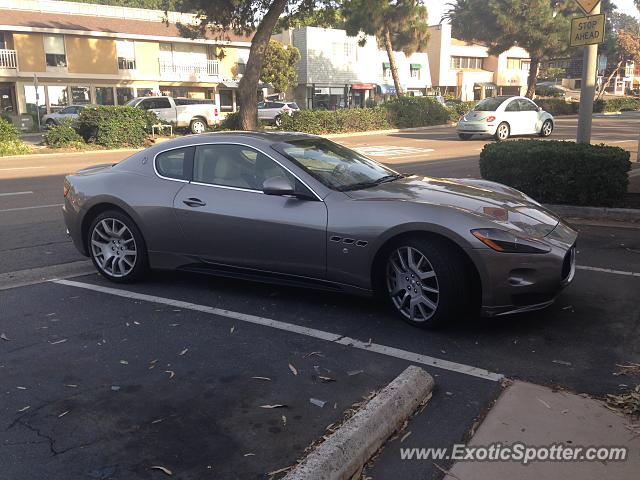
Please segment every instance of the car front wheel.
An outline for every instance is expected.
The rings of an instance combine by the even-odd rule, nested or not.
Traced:
[[[494,138],[498,141],[502,141],[508,139],[510,134],[510,129],[509,124],[505,123],[507,122],[503,122],[498,125]]]
[[[101,275],[114,282],[127,283],[140,279],[146,272],[148,267],[146,247],[141,233],[131,218],[119,211],[107,211],[99,215],[93,220],[89,229],[88,242],[88,250],[93,263]]]
[[[548,120],[545,120],[541,128],[540,135],[542,137],[546,137],[550,136],[553,131],[553,123],[551,120],[547,119]]]
[[[386,259],[385,272],[386,294],[391,304],[404,320],[416,326],[428,328],[438,326],[453,319],[457,314],[461,313],[469,298],[469,283],[465,265],[458,252],[440,239],[419,237],[400,242],[391,249]]]

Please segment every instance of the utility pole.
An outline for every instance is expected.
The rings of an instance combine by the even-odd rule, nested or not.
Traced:
[[[581,81],[581,87],[577,136],[577,142],[589,144],[591,139],[593,106],[596,87],[597,57],[598,44],[584,45],[583,60],[583,65]],[[600,13],[600,1],[589,14],[594,15]]]

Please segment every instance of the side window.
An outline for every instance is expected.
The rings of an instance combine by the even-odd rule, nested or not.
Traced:
[[[194,166],[193,181],[201,183],[261,191],[265,180],[277,176],[285,176],[294,184],[295,178],[271,159],[262,153],[249,147],[239,145],[211,144],[196,147]]]
[[[193,147],[184,148],[171,150],[158,154],[155,160],[155,166],[157,171],[161,176],[173,179],[184,180],[188,181],[191,177],[192,166],[193,162]]]
[[[171,104],[167,98],[160,97],[155,99],[155,104],[153,108],[158,109],[171,108]]]
[[[143,110],[147,110],[151,108],[153,108],[153,100],[151,99],[147,99],[140,101],[137,105],[137,107],[143,109]]]
[[[520,111],[518,103],[519,103],[518,100],[514,100],[510,102],[505,109],[506,112],[516,112]]]
[[[528,100],[523,99],[519,99],[521,100],[518,100],[520,109],[520,111],[537,111],[537,106],[532,102]]]

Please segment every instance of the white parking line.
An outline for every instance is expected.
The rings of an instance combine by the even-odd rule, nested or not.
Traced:
[[[60,207],[63,205],[61,204],[51,204],[47,205],[41,205],[37,206],[21,207],[5,209],[0,210],[0,212],[8,212],[26,210],[45,208],[56,207]]]
[[[39,169],[43,169],[47,167],[43,166],[33,166],[31,167],[20,167],[4,168],[0,168],[0,171],[7,171],[20,170]]]
[[[0,196],[7,196],[20,195],[33,194],[33,191],[24,191],[20,192],[16,192],[0,193]]]
[[[634,272],[611,269],[597,267],[585,266],[577,265],[576,268],[580,270],[592,271],[597,272],[613,274],[619,275],[636,277],[640,277],[640,272]]]
[[[479,368],[432,357],[379,344],[365,342],[338,334],[292,324],[271,319],[183,301],[90,284],[68,280],[52,280],[53,283],[73,287],[81,288],[120,297],[172,306],[178,308],[210,314],[299,334],[362,350],[370,351],[380,354],[409,361],[415,363],[468,375],[492,381],[498,381],[502,379],[503,375]]]

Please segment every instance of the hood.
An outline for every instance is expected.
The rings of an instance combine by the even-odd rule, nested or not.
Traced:
[[[523,193],[504,185],[479,179],[449,179],[415,176],[409,176],[392,182],[384,183],[372,188],[344,192],[355,200],[387,200],[404,201],[453,208],[481,216],[501,226],[515,230],[537,238],[543,237],[550,233],[559,222],[559,218]]]

